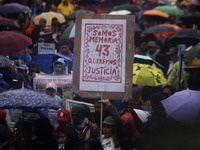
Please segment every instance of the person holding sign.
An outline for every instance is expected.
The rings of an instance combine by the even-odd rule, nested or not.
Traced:
[[[120,147],[120,139],[124,138],[123,137],[123,122],[120,117],[116,110],[116,108],[112,105],[108,99],[106,99],[98,101],[106,104],[105,111],[109,113],[110,116],[108,116],[104,119],[103,124],[103,130],[102,141],[102,145],[104,149],[105,150],[113,150]]]

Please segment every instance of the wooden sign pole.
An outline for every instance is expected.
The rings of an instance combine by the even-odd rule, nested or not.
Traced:
[[[101,103],[100,108],[100,140],[102,143],[102,127],[103,113],[103,103]],[[101,101],[103,98],[103,92],[101,92]]]

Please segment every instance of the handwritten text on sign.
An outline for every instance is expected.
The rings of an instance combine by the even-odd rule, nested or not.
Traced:
[[[126,20],[113,20],[105,19],[107,20],[93,19],[82,19],[82,29],[81,52],[81,56],[80,79],[80,89],[90,91],[103,91],[124,92],[125,70],[125,63],[126,29]]]

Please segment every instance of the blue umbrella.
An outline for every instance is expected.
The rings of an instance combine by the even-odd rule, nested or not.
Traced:
[[[5,56],[1,56],[0,54],[0,68],[3,68],[7,66],[12,64],[11,60],[6,58]]]
[[[10,3],[6,4],[0,7],[0,13],[14,13],[27,12],[31,12],[31,10],[28,6],[17,3]]]
[[[176,32],[176,31],[173,27],[163,26],[158,25],[151,27],[143,31],[142,34],[152,34],[159,33],[163,33],[168,32],[166,33],[171,32]]]
[[[0,93],[0,109],[38,109],[44,108],[45,109],[57,109],[61,108],[60,104],[53,98],[48,95],[41,92],[36,91],[23,88],[15,90],[11,90],[4,92]]]
[[[182,90],[184,91],[176,92],[175,94],[168,98],[160,102],[163,104],[163,105],[167,114],[167,117],[171,118],[184,124],[184,125],[188,125],[190,126],[195,125],[195,124],[200,122],[200,91],[190,90]]]

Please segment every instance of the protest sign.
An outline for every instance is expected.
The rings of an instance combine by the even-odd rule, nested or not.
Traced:
[[[45,88],[47,83],[55,83],[59,89],[60,88],[61,88],[63,92],[63,97],[61,98],[65,101],[67,99],[73,99],[72,84],[72,74],[59,75],[47,74],[40,74],[36,73],[36,75],[34,79],[33,80],[33,86],[35,90],[42,91],[44,92]]]
[[[55,52],[55,44],[49,43],[38,43],[38,54],[54,54]]]
[[[132,77],[132,65],[133,61],[134,41],[134,16],[105,15],[83,14],[78,14],[76,22],[76,31],[74,53],[74,60],[73,79],[73,89],[76,94],[82,97],[94,98],[99,97],[103,94],[103,98],[118,99],[131,99]]]

